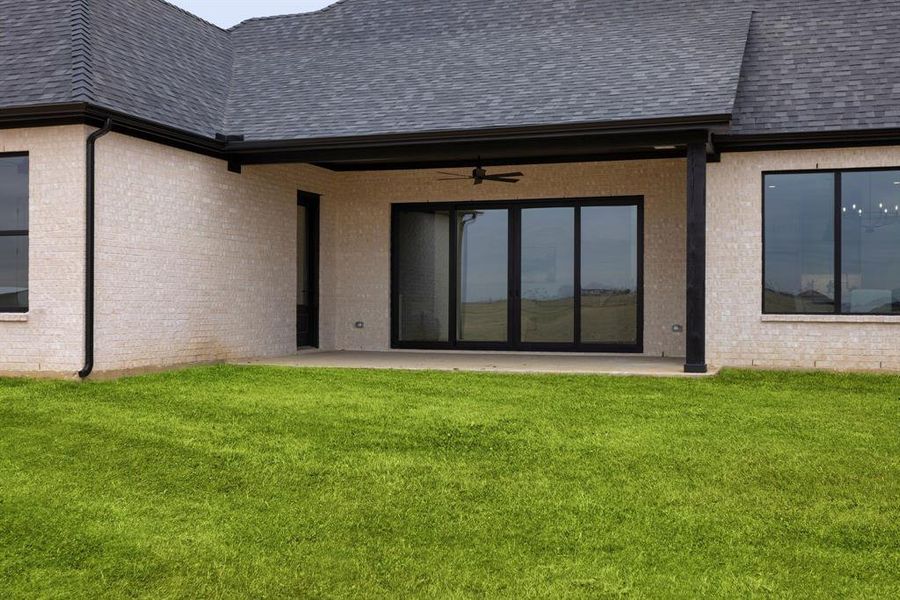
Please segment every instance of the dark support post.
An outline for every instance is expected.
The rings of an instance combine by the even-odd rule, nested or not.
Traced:
[[[708,371],[705,354],[706,246],[706,181],[707,159],[705,142],[693,142],[688,145],[687,156],[687,251],[686,255],[687,267],[686,294],[686,363],[684,368],[686,373],[704,373]]]

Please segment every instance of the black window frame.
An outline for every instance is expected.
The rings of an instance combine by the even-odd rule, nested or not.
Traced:
[[[22,237],[29,238],[30,218],[29,219],[29,229],[21,230],[6,230],[0,229],[0,237]],[[29,312],[30,307],[27,305],[23,307],[0,307],[0,314],[21,314]],[[29,158],[28,167],[30,171],[30,157],[28,152],[5,152],[0,154],[0,158]],[[30,212],[30,188],[26,206]],[[29,262],[29,271],[28,275],[29,291],[30,292],[30,260]],[[30,252],[30,238],[28,247]],[[30,304],[30,293],[29,294],[29,306]]]
[[[644,260],[645,244],[644,195],[607,197],[548,198],[517,200],[426,202],[400,202],[391,204],[390,231],[390,348],[395,349],[428,350],[573,352],[602,353],[642,354],[644,350],[645,295],[645,269]],[[458,242],[455,227],[451,227],[450,244],[449,337],[447,342],[421,342],[403,341],[399,339],[399,325],[398,278],[399,260],[396,251],[397,245],[395,216],[398,211],[426,210],[449,211],[451,223],[455,223],[456,211],[460,209],[509,209],[508,228],[508,323],[507,340],[502,342],[473,342],[459,341],[456,329],[456,296],[458,292],[454,275],[458,267],[455,247]],[[637,279],[636,342],[632,344],[585,343],[581,341],[580,321],[581,317],[581,208],[591,206],[635,206],[637,211]],[[574,306],[575,342],[522,342],[520,332],[521,309],[519,288],[521,243],[519,236],[522,208],[571,207],[575,209],[575,302]]]
[[[836,316],[857,317],[900,317],[899,313],[843,312],[843,270],[842,257],[843,249],[842,174],[847,173],[900,171],[900,167],[857,167],[851,168],[780,170],[763,171],[761,175],[761,209],[762,251],[761,260],[762,272],[760,301],[762,314],[766,316],[785,316],[828,317]],[[771,175],[802,175],[805,174],[831,174],[834,178],[833,220],[834,234],[834,312],[779,312],[766,310],[766,203],[767,177]]]

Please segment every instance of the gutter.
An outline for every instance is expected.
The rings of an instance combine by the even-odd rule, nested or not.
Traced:
[[[310,138],[295,140],[243,140],[243,136],[219,134],[208,136],[85,102],[0,108],[0,129],[84,123],[98,127],[108,119],[114,119],[117,132],[224,160],[236,165],[281,162],[289,160],[314,163],[366,159],[379,155],[410,152],[419,159],[419,149],[423,147],[490,144],[513,145],[529,140],[533,143],[572,141],[612,137],[621,140],[640,136],[651,145],[669,145],[676,142],[685,143],[684,134],[700,136],[704,140],[710,130],[714,133],[727,130],[731,115],[724,114],[547,125],[537,125],[453,131],[428,131],[400,134],[394,133],[328,138]],[[480,152],[465,150],[464,156],[477,156]]]
[[[765,134],[724,134],[715,136],[716,144],[722,151],[737,152],[816,148],[838,148],[893,145],[900,143],[900,128],[884,128],[880,129],[844,130],[834,130],[815,132],[788,132]]]
[[[90,134],[86,142],[86,192],[85,196],[86,210],[86,250],[85,277],[84,366],[77,374],[82,380],[90,376],[94,368],[95,275],[95,149],[96,141],[110,132],[113,124],[112,119],[108,118],[102,128]]]

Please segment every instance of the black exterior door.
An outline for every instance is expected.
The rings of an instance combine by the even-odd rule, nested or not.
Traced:
[[[319,343],[319,292],[318,288],[319,270],[319,213],[320,195],[300,191],[298,195],[297,221],[298,225],[297,272],[298,287],[297,292],[297,347],[318,347]]]

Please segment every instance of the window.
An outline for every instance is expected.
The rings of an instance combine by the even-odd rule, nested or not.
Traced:
[[[0,158],[0,312],[27,312],[28,306],[28,155],[18,155],[2,154]]]
[[[900,169],[877,169],[788,173],[771,173],[764,175],[764,312],[768,314],[828,314],[883,315],[900,314]]]

